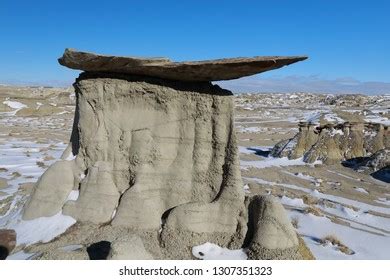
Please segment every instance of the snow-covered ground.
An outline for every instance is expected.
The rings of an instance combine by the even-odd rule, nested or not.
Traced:
[[[72,217],[66,216],[59,213],[51,217],[44,217],[28,221],[21,220],[23,206],[28,200],[28,193],[32,192],[33,183],[35,183],[49,165],[59,159],[66,145],[61,142],[38,143],[33,141],[23,140],[9,138],[6,140],[0,137],[0,170],[1,168],[0,177],[7,180],[7,187],[0,189],[0,207],[6,207],[6,212],[0,215],[0,228],[14,229],[17,234],[17,245],[27,245],[39,242],[48,242],[63,232],[76,222]],[[17,252],[9,257],[12,259],[27,259],[32,255],[21,252]],[[12,197],[11,203],[7,208],[6,198]],[[27,188],[25,193],[20,189]],[[31,184],[26,186],[27,182]]]
[[[275,166],[277,167],[286,166],[306,165],[308,164],[304,162],[302,158],[294,159],[295,160],[290,160],[286,157],[282,158],[278,158],[268,157],[267,158],[257,161],[245,161],[241,160],[240,163],[242,168],[249,168],[247,167],[260,168],[258,169]]]
[[[313,165],[309,165],[300,160],[289,160],[285,158],[276,158],[257,155],[257,159],[249,161],[241,161],[241,167],[244,175],[250,167],[255,176],[242,177],[248,184],[256,183],[256,187],[252,185],[247,191],[251,193],[261,191],[269,194],[277,188],[282,190],[279,196],[281,202],[288,210],[288,214],[297,226],[297,230],[317,259],[390,259],[390,200],[384,197],[380,197],[369,202],[358,200],[353,195],[349,198],[344,195],[324,192],[324,185],[332,186],[337,189],[343,184],[334,180],[334,176],[355,182],[353,190],[360,196],[369,196],[369,190],[360,186],[362,180],[341,173],[334,170],[327,171],[330,176],[321,179],[301,172],[289,172],[286,167],[300,168],[301,166],[315,173],[316,169]],[[289,177],[279,177],[276,181],[262,178],[267,178],[270,168],[278,168],[277,174],[285,174]],[[266,148],[257,146],[248,148],[238,147],[241,155],[255,154],[257,149],[266,150]],[[324,240],[328,236],[334,237],[348,248],[348,253],[343,252],[338,245]],[[288,178],[297,178],[308,183],[302,185],[289,182]],[[308,205],[303,201],[301,193],[311,198],[312,202]],[[386,195],[390,195],[390,189],[388,189]],[[316,211],[307,211],[313,207]]]

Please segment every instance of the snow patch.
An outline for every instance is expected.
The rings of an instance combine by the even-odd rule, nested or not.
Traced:
[[[263,129],[259,127],[240,127],[239,130],[239,132],[244,133],[256,133],[263,132]]]
[[[16,101],[12,101],[6,100],[7,101],[3,101],[3,105],[4,104],[13,109],[14,109],[14,111],[2,113],[3,115],[8,116],[15,116],[17,112],[23,108],[27,108],[28,106],[22,103]]]
[[[29,260],[33,258],[36,254],[37,253],[27,253],[22,250],[8,256],[6,260]]]
[[[330,132],[331,137],[332,136],[339,135],[343,136],[344,134],[344,132],[340,129],[336,129],[332,128]]]
[[[388,118],[375,115],[369,115],[371,116],[366,116],[366,118],[364,120],[367,122],[383,124],[383,125],[390,126],[390,120]]]
[[[15,109],[19,110],[23,108],[27,108],[27,105],[24,104],[20,102],[15,101],[11,101],[7,100],[2,102],[4,103],[2,104],[4,104],[13,109]]]
[[[359,187],[355,187],[354,189],[355,191],[363,193],[368,194],[368,191],[363,188]]]
[[[246,260],[247,258],[247,254],[246,254],[244,249],[232,250],[230,250],[226,248],[221,247],[215,244],[207,242],[201,245],[196,246],[192,248],[192,253],[196,258],[206,260]]]
[[[293,207],[297,207],[301,208],[302,207],[306,207],[306,205],[303,201],[302,199],[298,198],[290,198],[286,196],[282,196],[282,198],[280,200],[283,205],[287,205]]]
[[[337,123],[344,123],[345,121],[345,120],[339,117],[334,113],[328,113],[324,115],[324,120],[328,121],[326,122]]]
[[[242,169],[246,169],[251,167],[260,169],[275,166],[291,166],[302,165],[306,165],[308,164],[303,161],[303,157],[297,159],[291,160],[290,160],[286,157],[281,158],[271,157],[266,157],[268,158],[264,158],[264,160],[256,161],[247,161],[241,160],[240,163]]]
[[[61,250],[65,252],[70,252],[78,250],[84,247],[82,246],[84,245],[74,244],[73,245],[69,245],[59,248]]]
[[[72,154],[74,153],[70,152],[69,155],[64,159],[67,161],[71,161],[75,159],[76,157],[77,156]]]
[[[76,223],[75,219],[69,216],[63,215],[61,210],[56,215],[49,217],[41,217],[36,219],[25,221],[20,218],[15,221],[7,227],[15,230],[17,234],[17,245],[25,244],[26,245],[35,244],[33,243],[41,242],[45,243],[50,241],[59,235],[63,233],[71,226]]]
[[[79,195],[79,191],[77,190],[72,190],[68,196],[66,200],[67,201],[76,201],[78,199]]]

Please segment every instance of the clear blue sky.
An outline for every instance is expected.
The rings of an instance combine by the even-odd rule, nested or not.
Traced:
[[[390,82],[390,1],[337,1],[333,0],[279,1],[215,1],[209,0],[183,1],[72,1],[37,1],[0,0],[0,81],[15,81],[51,83],[55,81],[71,81],[79,74],[75,71],[68,70],[58,64],[57,59],[66,47],[95,52],[123,55],[150,56],[166,56],[176,60],[196,60],[227,57],[266,55],[296,55],[305,54],[311,56],[309,60],[272,72],[266,73],[263,77],[308,76],[317,76],[323,79],[351,78],[362,81]]]

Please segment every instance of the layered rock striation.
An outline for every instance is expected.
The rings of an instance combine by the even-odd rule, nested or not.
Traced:
[[[312,163],[319,161],[328,164],[340,163],[342,161],[369,156],[382,149],[390,148],[390,137],[389,127],[379,123],[356,123],[348,122],[336,124],[330,124],[320,125],[308,122],[301,122],[299,125],[299,132],[293,137],[277,143],[271,151],[270,155],[277,157],[287,157],[291,159],[303,158],[304,162]]]
[[[149,58],[127,57],[103,55],[77,51],[70,49],[66,49],[64,55],[59,59],[59,63],[64,66],[74,69],[90,72],[104,72],[146,76],[179,81],[206,81],[204,82],[235,79],[256,74],[267,71],[280,68],[293,63],[307,59],[307,56],[260,56],[248,58],[241,57],[237,58],[222,59],[199,61],[173,62],[167,58]]]
[[[263,197],[252,198],[250,205],[245,200],[240,171],[236,136],[233,123],[233,106],[232,93],[209,82],[215,78],[230,77],[227,69],[239,69],[233,76],[269,70],[304,58],[265,58],[173,64],[165,59],[138,60],[131,58],[118,58],[66,51],[60,63],[71,67],[89,71],[81,74],[74,84],[76,95],[76,111],[70,143],[61,160],[52,165],[42,176],[37,183],[31,198],[25,208],[23,218],[27,220],[52,216],[59,212],[74,217],[78,222],[110,227],[112,231],[130,229],[132,238],[140,244],[135,251],[143,252],[140,257],[152,258],[152,254],[146,251],[140,242],[150,243],[150,239],[158,241],[159,258],[191,258],[191,247],[207,242],[215,243],[221,246],[236,249],[248,246],[253,249],[250,258],[299,258],[296,234],[279,202]],[[132,243],[122,236],[112,249],[111,258],[137,258],[133,253],[123,251]],[[222,73],[219,67],[226,68]]]

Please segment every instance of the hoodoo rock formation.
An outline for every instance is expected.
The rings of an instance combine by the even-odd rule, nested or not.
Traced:
[[[137,258],[134,252],[142,252],[138,258],[191,258],[191,248],[206,242],[233,249],[248,247],[250,258],[299,258],[297,236],[282,207],[278,201],[265,197],[245,198],[240,171],[236,137],[233,122],[233,94],[209,81],[237,78],[274,69],[305,59],[305,57],[264,57],[229,59],[199,62],[172,62],[163,58],[151,59],[105,56],[67,50],[59,60],[62,65],[75,69],[84,70],[74,84],[77,99],[74,123],[70,144],[59,161],[52,165],[42,176],[37,183],[31,198],[24,211],[24,220],[53,216],[60,212],[73,217],[79,224],[98,225],[98,232],[105,228],[111,234],[105,234],[105,240],[112,243],[112,258]],[[130,253],[135,243],[130,240],[137,240],[138,248]],[[95,235],[92,240],[99,243],[101,236]],[[153,241],[157,246],[149,246]]]
[[[310,122],[301,122],[299,125],[299,131],[293,138],[284,140],[276,144],[271,151],[271,155],[277,157],[287,157],[290,159],[296,159],[302,157],[305,162],[312,163],[318,160],[328,164],[340,163],[342,161],[357,158],[368,157],[381,150],[390,148],[390,134],[389,127],[380,123],[348,122],[333,124],[318,125]]]

